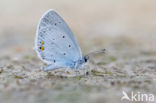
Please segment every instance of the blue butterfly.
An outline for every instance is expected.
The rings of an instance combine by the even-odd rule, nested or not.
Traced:
[[[94,54],[103,52],[106,50],[104,49],[100,51],[89,53],[88,55],[84,56],[82,56],[82,53],[77,41],[72,32],[68,26],[62,18],[53,10],[49,10],[43,15],[38,26],[35,41],[35,49],[40,59],[47,63],[49,65],[43,70],[45,71],[54,70],[56,69],[69,67],[71,69],[78,69],[82,68],[84,64],[89,62],[89,56]]]

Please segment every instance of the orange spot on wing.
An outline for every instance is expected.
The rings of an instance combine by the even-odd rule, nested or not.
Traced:
[[[44,50],[43,43],[44,45],[44,41],[41,41],[41,45],[40,50],[43,51]]]
[[[42,41],[41,44],[42,46],[44,43],[44,41]]]
[[[42,46],[40,48],[42,52],[44,49],[44,47]]]

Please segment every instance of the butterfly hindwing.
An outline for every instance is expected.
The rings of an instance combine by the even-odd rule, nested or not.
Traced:
[[[51,10],[50,10],[44,14],[40,21],[37,31],[35,44],[35,48],[40,58],[47,63],[51,64],[56,63],[57,65],[62,64],[60,65],[65,65],[69,64],[73,61],[76,61],[82,59],[82,55],[81,50],[72,32],[68,26],[65,22],[55,11]]]

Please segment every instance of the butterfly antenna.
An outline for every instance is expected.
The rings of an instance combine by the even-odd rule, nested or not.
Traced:
[[[90,58],[90,56],[102,53],[106,53],[106,49],[101,49],[103,50],[100,50],[88,53],[86,56],[89,56]]]

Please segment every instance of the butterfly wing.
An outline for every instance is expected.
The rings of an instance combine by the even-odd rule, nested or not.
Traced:
[[[68,26],[62,18],[53,10],[48,10],[43,16],[40,21],[37,31],[35,43],[35,48],[38,55],[43,61],[49,64],[54,64],[58,66],[61,65],[63,66],[70,65],[71,62],[80,60],[81,58],[82,60],[82,55],[81,50],[76,39],[75,38],[72,32]]]

